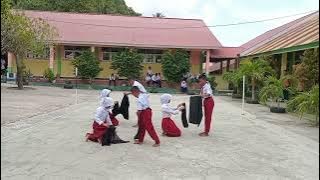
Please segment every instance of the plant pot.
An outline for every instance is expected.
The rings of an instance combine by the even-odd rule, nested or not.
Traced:
[[[286,113],[286,109],[281,107],[270,107],[270,112],[277,113]]]
[[[251,104],[259,104],[259,101],[257,100],[253,100],[250,99],[246,100],[246,103]]]
[[[64,89],[73,89],[73,85],[71,84],[64,84]]]
[[[237,99],[241,99],[242,97],[242,95],[240,94],[232,94],[232,98]]]

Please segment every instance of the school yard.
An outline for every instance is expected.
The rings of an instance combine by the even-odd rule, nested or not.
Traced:
[[[259,105],[246,105],[245,115],[241,116],[241,109],[240,102],[232,100],[228,97],[215,97],[215,104],[213,127],[213,134],[208,137],[199,137],[198,133],[203,129],[203,123],[200,127],[190,124],[188,128],[183,128],[179,116],[175,116],[176,122],[183,132],[182,137],[172,138],[160,136],[161,146],[156,148],[152,147],[153,142],[147,134],[144,145],[133,145],[132,139],[137,130],[131,126],[136,123],[134,98],[130,96],[130,120],[124,120],[120,115],[120,126],[117,131],[122,139],[132,141],[128,143],[102,147],[98,144],[84,141],[85,132],[91,131],[92,118],[98,103],[98,90],[79,90],[79,102],[75,105],[75,89],[67,90],[59,88],[34,86],[23,91],[19,91],[8,87],[8,85],[1,85],[1,179],[6,180],[67,179],[115,179],[119,180],[136,179],[206,179],[210,180],[221,179],[253,180],[266,179],[314,180],[319,178],[319,128],[310,126],[287,114],[283,115],[269,113],[267,108]],[[159,135],[161,131],[161,115],[159,98],[160,94],[151,94],[151,101],[153,112],[153,122]],[[189,97],[185,95],[177,95],[171,104],[175,105],[182,102],[188,102]],[[111,96],[116,100],[121,100],[123,92],[113,92]]]

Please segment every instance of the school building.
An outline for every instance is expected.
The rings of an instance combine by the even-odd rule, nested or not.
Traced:
[[[148,67],[152,67],[153,73],[162,72],[161,67],[161,60],[163,52],[168,49],[173,49],[180,48],[185,49],[190,53],[191,73],[196,74],[202,73],[202,64],[204,60],[206,65],[205,72],[209,72],[210,57],[219,54],[224,48],[215,36],[211,32],[203,21],[198,19],[161,18],[106,15],[55,12],[33,11],[25,11],[26,15],[33,18],[41,18],[47,21],[51,26],[55,27],[59,35],[53,40],[54,44],[48,50],[46,56],[36,56],[29,53],[24,63],[34,76],[42,76],[45,69],[51,68],[57,76],[63,78],[74,77],[74,68],[70,61],[80,55],[83,50],[90,50],[95,53],[101,62],[100,65],[103,69],[97,78],[107,79],[111,73],[116,73],[110,68],[111,62],[115,53],[127,47],[137,48],[139,52],[144,55],[144,73],[145,75]],[[15,58],[13,54],[8,52],[8,68],[9,72],[15,72]]]
[[[293,69],[293,66],[301,62],[301,55],[303,55],[304,51],[308,49],[314,49],[319,48],[319,11],[318,11],[295,20],[276,28],[266,32],[238,47],[234,48],[230,48],[228,52],[230,57],[237,56],[237,57],[231,60],[230,59],[219,61],[212,56],[214,63],[209,65],[211,74],[215,74],[218,85],[217,89],[228,89],[228,83],[222,79],[223,73],[231,69],[239,67],[239,61],[249,58],[257,58],[261,56],[271,56],[273,61],[272,65],[277,72],[278,76],[280,77],[287,73],[292,73]]]

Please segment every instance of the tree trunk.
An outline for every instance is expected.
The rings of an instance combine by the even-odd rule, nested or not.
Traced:
[[[251,82],[252,88],[252,99],[254,102],[255,98],[255,80],[256,79],[252,78],[252,84]]]
[[[17,73],[16,78],[17,78],[16,80],[18,87],[18,89],[22,90],[23,88],[23,71],[22,58],[21,60],[20,56],[17,55],[16,58]]]

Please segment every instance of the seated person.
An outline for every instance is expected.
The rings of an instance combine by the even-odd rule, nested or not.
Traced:
[[[180,88],[181,86],[181,92],[183,93],[187,93],[188,91],[188,89],[186,79],[183,79],[181,82]]]

